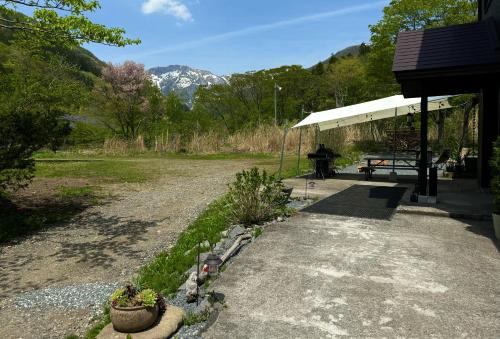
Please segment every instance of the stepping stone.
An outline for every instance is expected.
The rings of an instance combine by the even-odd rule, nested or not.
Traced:
[[[168,305],[167,310],[154,325],[154,326],[144,331],[130,334],[133,339],[162,339],[170,336],[175,333],[182,323],[185,316],[185,313],[183,309],[175,306]],[[97,337],[97,339],[126,339],[128,334],[120,332],[114,330],[113,326],[111,323],[104,327],[103,329]]]

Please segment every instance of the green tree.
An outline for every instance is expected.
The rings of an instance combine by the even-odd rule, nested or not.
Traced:
[[[368,75],[373,78],[374,83],[372,88],[378,97],[393,94],[399,92],[399,87],[396,82],[392,70],[392,66],[397,36],[400,31],[404,31],[435,27],[439,27],[470,22],[475,21],[477,17],[477,1],[473,0],[430,0],[426,1],[414,0],[392,0],[389,5],[384,8],[384,14],[382,19],[376,24],[370,26],[371,34],[371,49],[368,59]]]
[[[196,94],[192,114],[196,113],[206,117],[210,117],[217,123],[211,126],[224,128],[228,133],[247,128],[253,128],[258,125],[272,122],[274,118],[274,87],[277,83],[281,89],[278,93],[277,100],[278,122],[282,122],[295,120],[299,119],[302,107],[307,111],[315,110],[332,106],[332,101],[328,93],[328,78],[324,75],[315,75],[311,71],[295,65],[232,75],[228,85],[216,85],[209,87],[200,87]]]
[[[358,103],[366,99],[366,72],[364,63],[358,57],[353,57],[349,58],[343,58],[329,68],[329,81],[334,98],[336,103],[336,107],[341,107],[347,105]]]
[[[181,98],[175,92],[171,91],[164,99],[164,104],[166,115],[171,122],[175,124],[175,123],[179,123],[183,121],[186,117],[188,109],[184,103],[183,103]]]
[[[364,56],[368,55],[371,49],[371,47],[363,42],[363,43],[360,44],[359,49],[359,55],[360,57],[364,57]]]
[[[148,146],[152,146],[155,140],[168,129],[169,123],[166,111],[165,102],[165,98],[159,87],[150,81],[148,81],[144,90],[144,94],[146,99],[143,107],[143,111],[145,115],[144,122],[142,129],[144,134],[146,143]]]
[[[210,87],[199,87],[196,93],[195,100],[192,113],[194,113],[198,116],[202,116],[209,117],[218,122],[229,134],[234,132],[240,127],[245,126],[248,120],[245,121],[241,116],[241,104],[233,94],[230,86],[218,84]]]
[[[312,73],[316,75],[321,75],[325,73],[325,70],[323,62],[319,61],[312,69]]]
[[[16,189],[26,186],[33,177],[34,167],[33,152],[43,147],[57,148],[70,131],[69,125],[63,116],[73,114],[78,108],[88,90],[83,84],[77,80],[77,70],[65,62],[63,58],[57,56],[45,57],[30,55],[23,51],[11,49],[12,55],[8,58],[9,62],[3,64],[4,69],[0,78],[0,189],[12,188]]]
[[[103,25],[92,22],[86,15],[100,9],[100,2],[96,0],[1,0],[0,5],[0,28],[13,32],[17,31],[22,33],[31,40],[35,40],[45,45],[54,45],[69,44],[78,45],[89,42],[102,43],[117,46],[121,46],[140,43],[139,39],[131,39],[124,37],[125,31],[121,28],[109,28]],[[15,11],[22,7],[34,9],[32,17],[19,16]]]
[[[79,107],[93,82],[92,77],[88,77],[67,62],[68,58],[61,55],[63,49],[77,48],[81,43],[90,42],[119,46],[140,42],[124,37],[124,30],[120,28],[110,28],[93,22],[86,16],[100,8],[99,1],[89,0],[2,0],[0,4],[0,116],[2,123],[0,127],[0,189],[25,187],[33,177],[34,169],[33,152],[43,147],[57,148],[70,131],[66,116],[74,114],[79,111]],[[23,7],[33,9],[33,17],[28,17],[15,11]]]
[[[329,65],[336,63],[338,60],[338,58],[333,54],[332,54],[329,59],[328,61]]]

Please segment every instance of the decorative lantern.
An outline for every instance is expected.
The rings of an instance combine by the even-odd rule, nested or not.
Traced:
[[[208,274],[211,276],[216,276],[218,273],[219,266],[223,263],[221,259],[218,255],[211,253],[207,256],[207,257],[204,263],[208,266]]]

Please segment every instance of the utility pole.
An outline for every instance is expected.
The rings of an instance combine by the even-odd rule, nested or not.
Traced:
[[[275,82],[274,87],[274,121],[275,127],[277,124],[277,85]]]
[[[277,91],[280,90],[280,92],[282,88],[275,82],[274,87],[274,124],[277,125]]]

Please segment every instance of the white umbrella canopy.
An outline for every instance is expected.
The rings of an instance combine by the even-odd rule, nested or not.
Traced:
[[[407,115],[405,114],[420,112],[420,98],[411,98],[405,99],[402,94],[362,103],[319,112],[312,113],[307,117],[292,128],[318,124],[320,131],[347,126],[360,123],[389,118],[396,116]],[[450,108],[451,106],[448,101],[449,96],[443,97],[430,97],[428,103],[428,111]]]

